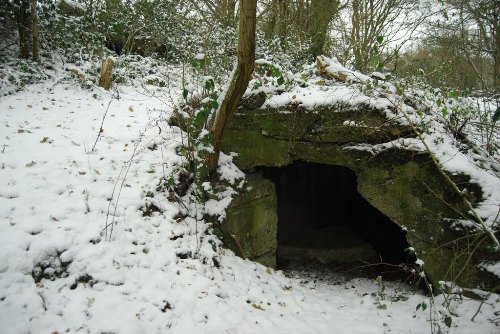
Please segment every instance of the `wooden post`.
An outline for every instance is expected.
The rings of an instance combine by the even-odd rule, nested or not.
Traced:
[[[112,82],[112,71],[114,63],[113,59],[109,56],[108,58],[102,61],[101,69],[100,73],[99,86],[104,88],[105,90],[109,90],[111,86]]]

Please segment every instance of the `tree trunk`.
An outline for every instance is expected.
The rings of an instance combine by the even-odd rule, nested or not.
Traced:
[[[234,0],[225,0],[224,6],[225,8],[224,13],[225,11],[225,20],[223,20],[224,25],[230,27],[234,27],[235,23],[236,1]]]
[[[315,60],[317,56],[323,55],[325,51],[325,46],[328,38],[329,24],[338,12],[339,6],[339,0],[312,0],[310,8],[310,18],[308,34],[312,44],[311,47],[311,54],[313,59]]]
[[[494,60],[494,64],[493,83],[493,87],[496,92],[500,91],[500,57],[496,57],[496,59]]]
[[[493,47],[494,52],[493,53],[494,64],[493,75],[493,87],[496,92],[500,92],[500,13],[498,13],[496,18],[497,20],[496,28],[494,32],[495,34],[492,39],[494,39],[495,43]],[[500,9],[496,9],[499,11],[500,12]]]
[[[256,7],[257,0],[239,0],[239,22],[238,41],[237,62],[236,67],[231,77],[221,104],[216,114],[214,122],[211,129],[214,141],[214,147],[213,151],[208,158],[208,168],[209,172],[213,172],[217,166],[224,132],[235,112],[248,85],[254,68],[255,54],[256,11]]]
[[[39,31],[37,13],[37,0],[31,0],[31,20],[32,42],[32,51],[33,61],[38,62],[40,62],[39,47],[40,49],[39,42]]]
[[[30,4],[28,0],[15,0],[15,15],[19,37],[19,57],[27,60],[30,56],[30,35],[29,37],[30,29]]]
[[[282,43],[286,38],[288,34],[288,23],[289,19],[288,14],[289,16],[288,9],[288,4],[286,0],[278,0],[276,4],[276,7],[277,19],[275,23],[275,35],[279,37],[281,39]],[[284,42],[283,45],[285,44]]]

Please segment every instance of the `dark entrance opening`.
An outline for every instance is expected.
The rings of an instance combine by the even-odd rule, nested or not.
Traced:
[[[402,263],[408,263],[415,260],[405,251],[409,246],[406,240],[406,232],[375,208],[358,193],[356,174],[347,167],[297,161],[287,167],[261,167],[263,176],[273,181],[276,187],[278,202],[278,243],[277,260],[278,268],[284,269],[290,261],[296,260],[318,262],[329,265],[333,264],[344,269],[378,263],[391,264],[383,269],[378,266],[368,266],[372,275],[378,270],[386,270],[390,267],[402,274],[396,266]]]

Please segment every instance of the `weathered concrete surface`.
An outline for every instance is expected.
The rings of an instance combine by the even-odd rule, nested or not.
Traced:
[[[245,172],[253,172],[257,166],[284,166],[296,160],[345,166],[356,172],[358,181],[358,190],[363,197],[400,227],[407,230],[407,239],[417,252],[417,257],[425,261],[425,270],[434,281],[443,280],[454,281],[465,287],[478,287],[491,288],[499,283],[496,277],[479,269],[477,265],[484,260],[494,260],[495,255],[487,252],[488,240],[464,230],[460,231],[452,227],[454,222],[464,218],[464,208],[462,202],[433,166],[427,153],[391,148],[376,154],[352,148],[360,145],[385,143],[401,137],[412,137],[411,130],[388,120],[384,112],[361,106],[355,108],[344,105],[321,107],[311,111],[292,104],[282,109],[240,109],[226,133],[222,151],[239,153],[234,162]],[[244,193],[242,199],[237,198],[234,205],[240,213],[231,213],[235,231],[246,248],[259,250],[248,258],[259,258],[267,248],[260,246],[256,240],[261,234],[255,233],[255,217],[272,215],[257,210],[274,210],[272,205],[251,205],[247,214],[243,202],[248,202],[248,194]],[[452,175],[461,189],[467,188],[476,202],[481,199],[482,190],[463,175]],[[272,234],[264,233],[263,244],[273,244],[267,238]],[[356,126],[346,126],[346,122],[355,122]]]
[[[247,177],[247,186],[245,190],[233,200],[230,206],[226,211],[227,217],[224,226],[224,232],[227,246],[235,251],[239,255],[256,261],[270,267],[276,267],[277,229],[277,199],[274,184],[270,181],[254,175]]]
[[[313,111],[297,106],[292,105],[287,108],[279,109],[240,109],[231,123],[225,135],[223,149],[229,152],[238,152],[239,156],[235,159],[235,163],[243,170],[250,170],[257,166],[284,166],[299,158],[308,158],[317,162],[338,160],[338,164],[351,163],[357,152],[344,152],[343,147],[358,143],[376,144],[391,141],[398,138],[410,136],[410,129],[390,121],[379,111],[371,109],[355,108],[339,105],[318,108]],[[353,122],[359,126],[346,126],[343,122]]]

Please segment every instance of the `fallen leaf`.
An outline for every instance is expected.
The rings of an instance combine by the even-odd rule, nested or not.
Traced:
[[[41,141],[39,142],[42,143],[50,143],[53,141],[51,140],[47,137],[43,137]]]
[[[252,306],[254,308],[258,310],[264,311],[265,309],[260,306],[253,303]]]

